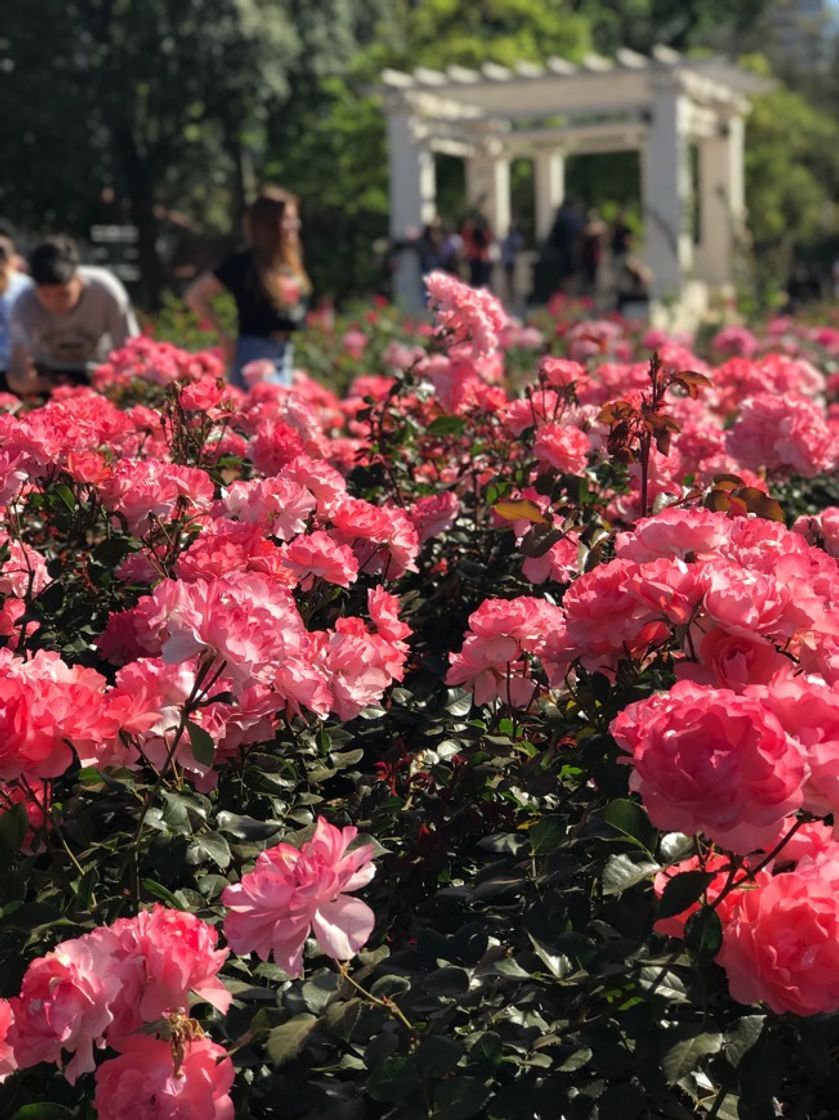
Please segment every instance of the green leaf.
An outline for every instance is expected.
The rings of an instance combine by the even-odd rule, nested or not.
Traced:
[[[297,1056],[315,1027],[318,1021],[316,1016],[304,1013],[296,1016],[270,1031],[266,1044],[267,1051],[274,1064],[280,1065]]]
[[[722,1047],[724,1039],[720,1032],[700,1032],[677,1040],[665,1050],[662,1059],[662,1068],[669,1085],[674,1084],[696,1069],[704,1057],[718,1053]],[[668,1042],[668,1034],[664,1034],[664,1041]]]
[[[447,711],[454,716],[459,717],[467,715],[471,711],[473,699],[471,691],[458,688],[448,690],[448,699],[445,706]]]
[[[682,978],[673,971],[653,965],[649,965],[640,969],[638,976],[638,985],[645,991],[652,995],[656,995],[670,1003],[688,1003],[689,999]]]
[[[419,1068],[424,1076],[431,1079],[438,1079],[452,1072],[457,1065],[464,1052],[463,1045],[456,1039],[442,1035],[433,1035],[423,1039],[414,1054],[415,1059]]]
[[[231,863],[231,854],[229,846],[226,840],[220,833],[208,831],[196,835],[190,849],[197,849],[207,855],[221,870],[225,870]]]
[[[228,833],[237,839],[247,841],[262,840],[274,835],[280,829],[281,825],[279,821],[262,821],[250,816],[237,814],[225,810],[217,814],[217,823],[219,828]]]
[[[141,880],[141,884],[148,893],[171,906],[182,911],[188,909],[173,893],[161,884],[149,878],[145,878]]]
[[[402,1055],[392,1055],[374,1069],[367,1081],[366,1091],[373,1100],[391,1103],[397,1103],[420,1090],[423,1082],[418,1070],[411,1059]]]
[[[646,815],[640,805],[628,799],[620,798],[610,802],[604,814],[606,822],[627,838],[648,851],[655,834]]]
[[[490,1091],[486,1085],[476,1077],[462,1076],[443,1081],[437,1088],[434,1097],[434,1106],[431,1114],[432,1120],[468,1120],[480,1111],[490,1096]]]
[[[426,430],[429,435],[435,436],[458,435],[464,430],[465,422],[462,418],[452,415],[445,415],[437,418],[430,424]]]
[[[205,767],[212,767],[214,758],[215,748],[213,740],[207,731],[198,725],[188,720],[186,726],[190,741],[193,756],[196,762]]]
[[[59,1104],[47,1102],[25,1104],[12,1115],[11,1120],[72,1120],[76,1114]]]
[[[762,1015],[747,1015],[740,1018],[726,1034],[724,1049],[725,1057],[735,1070],[743,1057],[757,1042],[764,1028],[766,1017]]]
[[[59,483],[53,487],[53,492],[58,495],[69,511],[75,511],[77,503],[75,496],[71,488],[65,483]]]
[[[665,918],[680,914],[700,898],[704,893],[708,885],[715,877],[715,873],[704,872],[700,870],[693,870],[677,874],[668,880],[658,905],[657,918]]]
[[[28,828],[28,819],[24,803],[18,802],[13,808],[0,815],[0,837],[6,846],[13,852],[19,852]]]
[[[711,959],[718,953],[722,943],[722,925],[716,910],[706,907],[691,916],[685,924],[685,945],[699,957],[703,959]]]
[[[503,1045],[501,1037],[497,1033],[490,1031],[486,1031],[472,1037],[472,1042],[470,1050],[470,1056],[490,1063],[494,1065],[501,1061],[503,1054]]]
[[[611,856],[607,862],[602,875],[602,886],[604,894],[609,895],[620,894],[625,890],[653,876],[659,869],[658,865],[649,861],[634,862],[630,856],[622,854]]]
[[[538,821],[530,830],[528,835],[533,856],[549,855],[560,847],[565,837],[567,829],[565,819],[559,816],[547,816]]]

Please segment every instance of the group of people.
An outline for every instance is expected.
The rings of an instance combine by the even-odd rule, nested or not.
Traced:
[[[420,273],[423,278],[435,270],[441,270],[465,279],[475,288],[492,287],[493,268],[496,261],[500,261],[505,279],[506,296],[510,301],[514,297],[516,261],[526,242],[516,223],[511,224],[504,237],[498,241],[488,219],[478,205],[470,210],[458,231],[450,230],[438,216],[427,223],[413,245],[419,256]]]
[[[43,394],[60,384],[86,384],[91,370],[140,331],[127,292],[119,280],[106,269],[81,264],[76,244],[67,236],[48,237],[25,261],[18,253],[10,237],[0,233],[0,389],[22,396]],[[245,388],[244,369],[251,362],[262,361],[262,378],[280,384],[290,384],[293,356],[292,335],[304,324],[312,287],[303,263],[297,196],[277,187],[265,187],[246,213],[244,223],[245,247],[197,278],[185,293],[186,304],[215,332],[227,359],[230,382]],[[229,335],[213,304],[214,297],[226,289],[235,300],[238,324],[236,338]]]
[[[619,312],[647,314],[652,277],[648,268],[633,250],[634,232],[621,208],[612,224],[607,224],[596,209],[585,210],[576,199],[566,199],[559,208],[540,255],[532,298],[541,300],[558,291],[570,296],[601,298],[606,287]],[[526,239],[515,221],[511,223],[505,235],[498,240],[479,204],[470,210],[458,231],[446,227],[439,217],[432,219],[414,240],[396,248],[410,247],[417,251],[422,281],[431,271],[442,270],[466,279],[473,288],[492,287],[496,262],[500,264],[503,277],[503,295],[510,303],[515,301],[517,263]],[[603,283],[606,270],[609,274],[608,284]]]
[[[547,240],[554,257],[554,268],[558,290],[565,294],[596,297],[601,290],[602,268],[607,258],[611,267],[613,292],[618,310],[623,310],[628,303],[648,300],[651,277],[647,268],[633,252],[634,232],[627,222],[624,210],[620,209],[610,226],[605,222],[596,208],[586,212],[577,200],[568,198],[560,205]]]

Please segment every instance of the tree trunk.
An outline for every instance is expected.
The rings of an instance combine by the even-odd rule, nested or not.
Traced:
[[[155,211],[155,176],[153,164],[149,157],[141,154],[131,132],[126,129],[113,132],[114,154],[120,180],[129,202],[131,220],[138,230],[138,263],[140,272],[139,301],[146,310],[154,311],[160,308],[164,281],[162,265],[157,252],[158,220]]]

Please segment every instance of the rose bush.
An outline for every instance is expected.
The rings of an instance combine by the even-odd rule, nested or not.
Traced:
[[[141,338],[110,357],[87,388],[58,388],[46,402],[0,399],[0,1113],[5,1117],[351,1120],[485,1120],[832,1117],[839,1036],[839,861],[832,828],[839,803],[838,333],[787,320],[721,332],[699,356],[688,341],[613,320],[595,321],[559,300],[528,325],[511,322],[491,295],[430,277],[433,320],[409,323],[380,308],[338,327],[312,328],[291,388],[265,384],[259,363],[247,371],[248,393],[224,385],[219,357]]]

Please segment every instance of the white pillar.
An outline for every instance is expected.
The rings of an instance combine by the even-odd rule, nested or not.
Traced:
[[[734,260],[745,217],[744,176],[744,120],[739,115],[722,124],[720,134],[701,143],[699,151],[700,229],[700,243],[697,255],[697,271],[700,278],[710,285],[719,286],[731,283],[734,277]]]
[[[652,107],[652,117],[645,146],[641,154],[645,255],[653,276],[653,293],[656,298],[676,299],[681,296],[686,274],[692,263],[692,241],[688,212],[691,190],[689,155],[689,102],[676,87],[669,84],[658,88]]]
[[[389,189],[391,238],[397,242],[417,237],[423,226],[433,218],[436,210],[436,185],[434,156],[417,135],[417,119],[409,113],[402,111],[391,111],[387,118],[387,131],[390,179]],[[422,292],[418,255],[413,249],[398,251],[394,279],[394,299],[404,308],[414,311],[422,308]]]
[[[500,156],[482,154],[470,157],[465,163],[467,205],[480,208],[487,218],[495,237],[501,239],[507,235],[511,218],[510,201],[510,160]]]
[[[544,241],[551,231],[557,210],[563,201],[565,192],[565,159],[562,153],[555,151],[539,151],[534,156],[535,229],[537,241]]]

